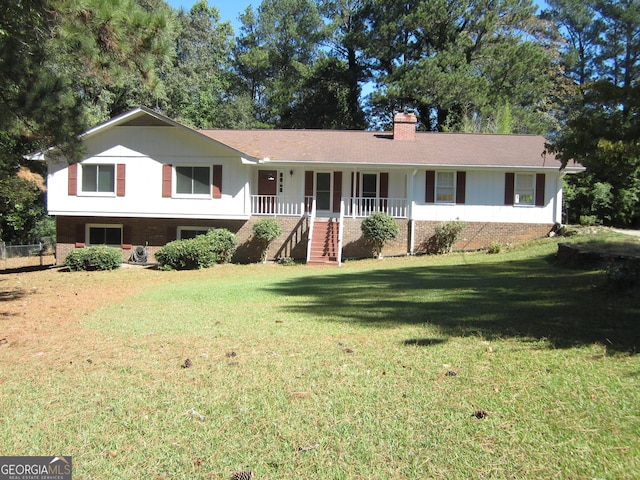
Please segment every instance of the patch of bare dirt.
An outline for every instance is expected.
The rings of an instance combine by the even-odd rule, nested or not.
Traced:
[[[61,268],[52,268],[44,270],[4,272],[0,273],[0,364],[4,361],[16,362],[29,361],[38,358],[42,361],[58,362],[77,357],[96,348],[103,340],[98,333],[82,327],[81,321],[88,313],[139,292],[156,284],[168,281],[170,275],[141,267],[125,268],[110,272],[69,272]]]

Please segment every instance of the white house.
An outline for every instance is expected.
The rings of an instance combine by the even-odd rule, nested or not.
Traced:
[[[187,238],[211,228],[227,228],[238,235],[237,261],[251,261],[259,257],[251,236],[253,222],[264,216],[276,217],[285,233],[270,246],[270,257],[292,257],[314,262],[338,262],[343,258],[370,256],[371,250],[360,234],[360,222],[373,211],[386,211],[399,222],[401,233],[397,240],[385,246],[385,255],[423,253],[436,225],[459,218],[467,223],[456,249],[478,249],[495,242],[506,243],[546,235],[561,219],[563,174],[582,170],[581,166],[560,170],[560,162],[545,151],[545,139],[541,136],[460,134],[416,132],[414,114],[396,114],[393,132],[305,130],[193,130],[147,108],[138,108],[92,129],[82,136],[87,152],[81,162],[69,165],[65,158],[49,157],[48,211],[57,218],[57,262],[62,263],[70,250],[90,245],[107,244],[121,247],[126,260],[138,245],[147,248],[150,257],[161,246],[174,239]]]

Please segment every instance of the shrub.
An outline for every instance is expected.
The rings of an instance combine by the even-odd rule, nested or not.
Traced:
[[[580,225],[583,226],[594,226],[598,223],[599,223],[596,216],[594,215],[580,215],[579,220]]]
[[[122,254],[120,249],[103,245],[76,249],[69,253],[65,260],[65,265],[72,271],[99,270],[112,270],[120,267],[122,260]]]
[[[253,226],[253,231],[254,235],[261,243],[261,259],[264,264],[267,258],[267,250],[270,243],[276,238],[282,234],[282,229],[274,218],[264,218],[257,221]]]
[[[442,254],[451,252],[455,243],[459,238],[461,233],[466,226],[466,222],[458,220],[443,223],[435,227],[434,241],[436,253]]]
[[[501,253],[503,247],[501,243],[493,241],[490,245],[487,251],[487,253],[492,254],[497,254]]]
[[[212,249],[216,252],[218,257],[216,261],[219,263],[226,263],[230,262],[237,246],[237,238],[235,234],[226,229],[212,229],[207,232],[206,237],[211,243]]]
[[[199,235],[194,238],[169,242],[155,253],[155,257],[162,269],[174,269],[181,270],[206,268],[218,263],[230,261],[237,244],[236,235],[225,229],[213,229],[203,235]]]
[[[373,242],[374,246],[374,256],[381,258],[384,245],[387,241],[397,238],[399,231],[399,227],[396,221],[385,212],[374,212],[362,221],[361,228],[364,237]]]

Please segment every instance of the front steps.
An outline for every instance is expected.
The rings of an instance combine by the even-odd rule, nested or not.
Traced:
[[[313,226],[313,232],[310,244],[310,251],[308,264],[317,265],[339,265],[339,222],[333,219],[325,220],[320,220],[316,219]]]

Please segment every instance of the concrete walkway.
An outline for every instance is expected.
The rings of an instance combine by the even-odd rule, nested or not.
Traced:
[[[640,237],[640,230],[634,230],[616,229],[612,229],[616,232],[629,235]]]

